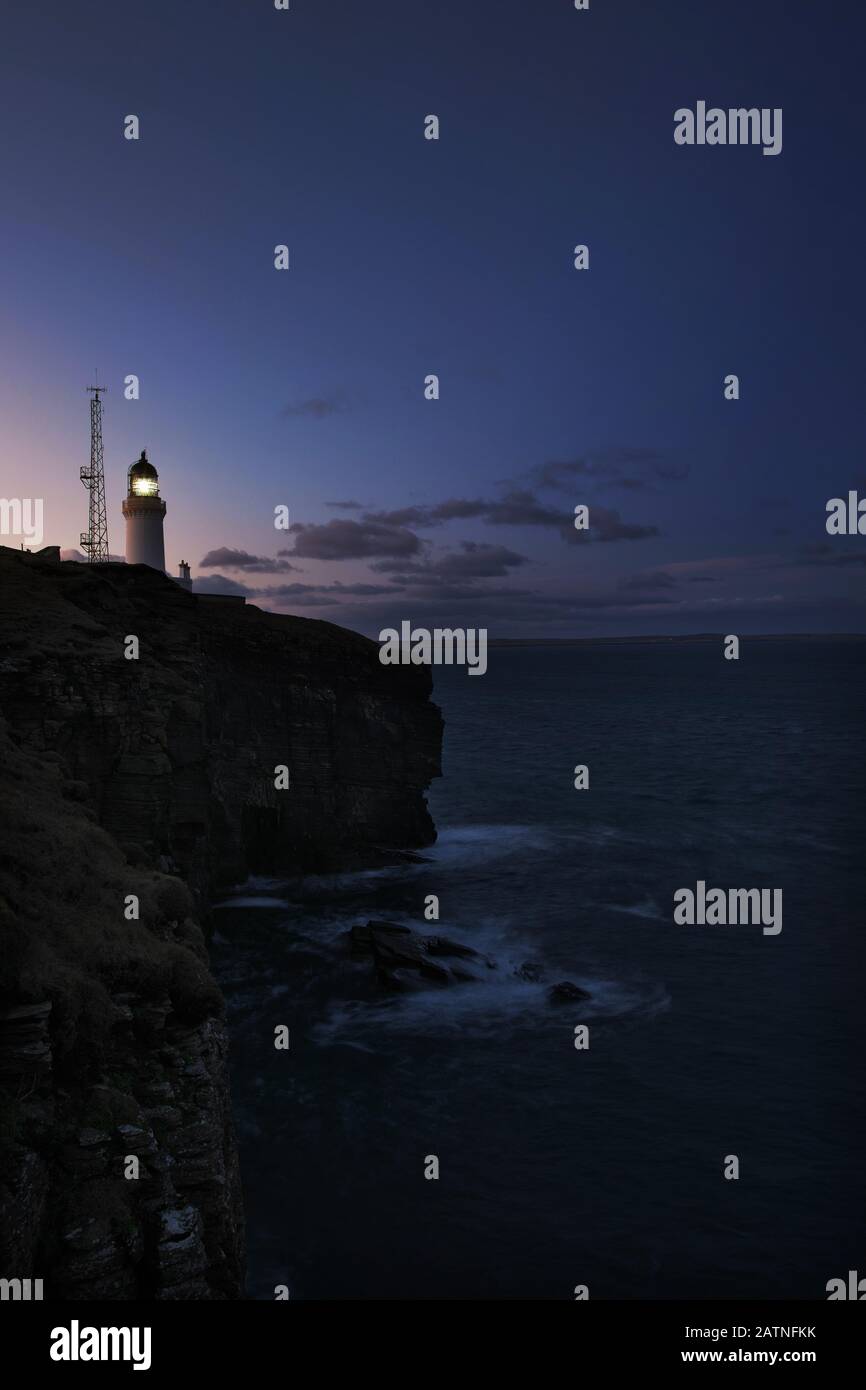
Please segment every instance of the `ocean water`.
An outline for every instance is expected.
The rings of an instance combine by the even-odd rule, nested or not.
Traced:
[[[453,669],[435,671],[435,697],[445,714],[444,774],[429,796],[440,837],[420,864],[368,873],[244,884],[218,911],[213,960],[228,1000],[235,1112],[245,1186],[252,1298],[268,1299],[285,1283],[294,1299],[568,1299],[585,1283],[592,1299],[824,1298],[827,1280],[866,1267],[862,1163],[866,1123],[863,1088],[864,822],[863,700],[866,642],[751,640],[738,663],[723,660],[719,642],[492,648],[484,678]],[[349,959],[343,934],[370,917],[382,917],[470,944],[496,962],[473,983],[390,997],[378,991],[369,963]],[[772,937],[756,926],[677,926],[672,894],[700,879],[709,886],[783,889],[783,931]],[[567,978],[591,992],[587,1002],[551,1005],[546,987]],[[513,973],[522,962],[534,961],[546,982],[529,983]],[[424,923],[424,898],[440,897],[440,923]],[[572,787],[577,763],[590,766],[590,790]],[[276,1025],[292,1030],[289,1052],[274,1051]],[[574,1027],[589,1024],[590,1049],[574,1049]],[[428,1154],[439,1157],[439,1180],[423,1177]],[[739,1179],[722,1176],[728,1154],[739,1158]]]

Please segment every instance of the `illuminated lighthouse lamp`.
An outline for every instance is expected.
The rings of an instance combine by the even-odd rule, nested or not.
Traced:
[[[154,497],[158,495],[158,475],[156,470],[149,462],[146,457],[146,452],[142,451],[141,457],[131,465],[128,471],[129,496]]]

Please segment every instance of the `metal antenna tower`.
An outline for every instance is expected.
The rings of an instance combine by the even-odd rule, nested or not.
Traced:
[[[102,404],[100,393],[106,391],[105,387],[92,386],[85,389],[93,395],[90,404],[91,426],[91,456],[89,468],[82,466],[80,470],[80,479],[89,489],[89,508],[88,531],[80,534],[81,547],[87,554],[89,563],[103,563],[109,561],[107,516],[106,511],[103,457],[102,424]]]

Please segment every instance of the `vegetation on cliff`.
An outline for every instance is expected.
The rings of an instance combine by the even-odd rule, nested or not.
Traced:
[[[222,1000],[209,968],[202,923],[212,887],[259,869],[287,872],[374,862],[435,836],[422,793],[438,769],[441,719],[429,700],[429,672],[382,669],[374,643],[327,624],[197,599],[157,572],[138,566],[87,567],[0,549],[0,1171],[0,1277],[44,1279],[47,1298],[234,1298],[243,1293],[243,1204],[229,1106]],[[275,789],[275,765],[291,766],[291,792]],[[138,637],[138,660],[123,655],[129,634]]]

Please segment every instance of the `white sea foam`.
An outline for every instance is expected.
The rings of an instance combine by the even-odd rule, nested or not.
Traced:
[[[650,1016],[669,1006],[669,996],[661,985],[626,985],[621,982],[594,978],[581,972],[550,972],[543,983],[530,983],[516,977],[509,963],[503,961],[495,972],[484,970],[475,983],[464,982],[447,987],[434,986],[372,1003],[357,1000],[332,1004],[325,1018],[312,1029],[311,1038],[319,1046],[349,1045],[364,1046],[364,1040],[375,1039],[374,1052],[385,1035],[456,1036],[475,1039],[500,1035],[505,1026],[510,1034],[525,1027],[535,1033],[540,1027],[561,1029],[564,1023],[611,1019],[632,1015]],[[573,1004],[552,1004],[547,996],[551,984],[566,977],[590,992],[590,998]]]
[[[634,916],[650,920],[667,920],[660,907],[651,897],[645,897],[642,901],[631,904],[600,904],[596,906],[604,906],[607,910]]]
[[[213,905],[214,910],[226,908],[265,908],[286,910],[292,906],[287,899],[263,895],[239,895],[226,897]]]
[[[513,824],[480,824],[454,827],[441,831],[435,844],[423,852],[438,864],[444,863],[457,868],[463,863],[474,864],[505,856],[510,856],[528,851],[545,851],[553,847],[554,837],[548,827],[537,825]]]

